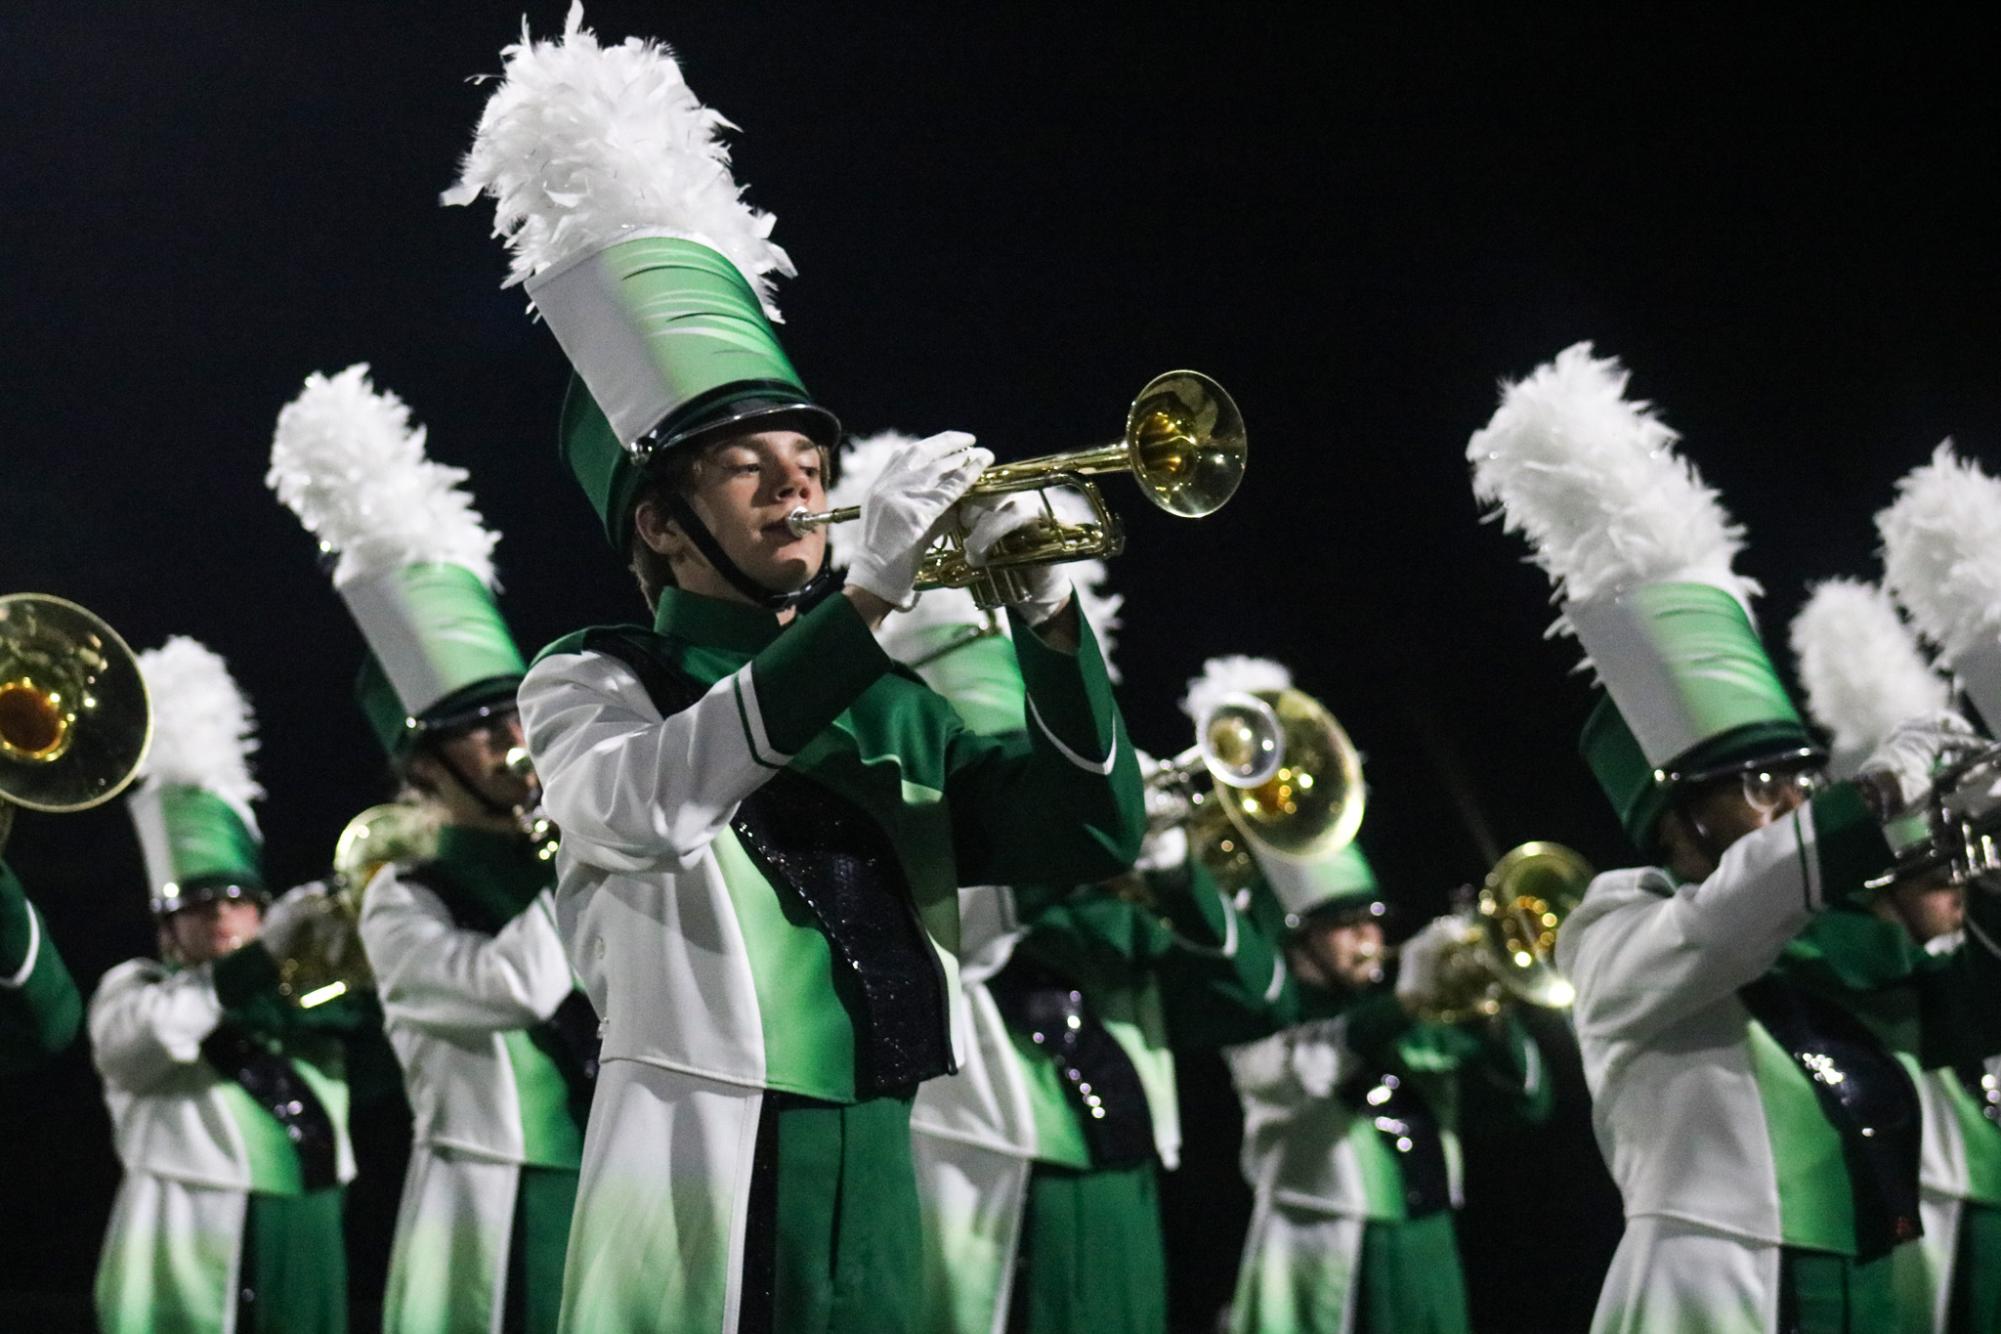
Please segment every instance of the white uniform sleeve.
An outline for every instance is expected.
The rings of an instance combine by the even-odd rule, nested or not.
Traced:
[[[549,1019],[575,986],[556,931],[549,894],[545,890],[494,936],[456,926],[442,900],[431,890],[400,878],[395,865],[385,867],[369,885],[359,928],[388,1022],[433,1031],[490,1031],[524,1028]]]
[[[1823,902],[1822,840],[1810,804],[1740,839],[1726,851],[1717,870],[1704,882],[1674,887],[1662,871],[1614,872],[1600,876],[1558,936],[1558,965],[1577,990],[1573,1019],[1580,1035],[1640,1042],[1760,977]]]
[[[219,1025],[224,1011],[207,966],[171,973],[152,960],[131,960],[111,970],[99,984],[88,1009],[88,1026],[96,1068],[106,1081],[133,1090],[142,1090],[201,1058],[200,1045]]]
[[[618,660],[600,653],[556,654],[534,665],[524,680],[518,695],[528,744],[544,787],[547,809],[562,832],[565,856],[614,872],[640,872],[692,865],[733,815],[738,804],[789,762],[792,756],[775,752],[766,737],[750,664],[721,679],[694,704],[664,719],[638,679]]]

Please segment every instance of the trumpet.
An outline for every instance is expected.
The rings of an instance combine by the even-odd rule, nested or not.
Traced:
[[[981,608],[992,610],[1026,595],[1019,568],[1114,556],[1123,550],[1123,528],[1090,478],[1120,472],[1131,473],[1155,506],[1178,517],[1201,518],[1221,508],[1236,491],[1246,467],[1247,443],[1241,414],[1227,392],[1213,378],[1183,369],[1155,377],[1140,392],[1129,409],[1123,439],[1104,446],[1042,456],[988,468],[968,487],[967,496],[992,496],[1065,487],[1079,492],[1091,507],[1092,519],[1077,524],[1059,521],[1046,493],[1041,495],[1043,512],[1035,521],[998,540],[983,565],[973,565],[959,534],[947,534],[922,562],[916,588],[967,588]],[[860,517],[858,505],[817,513],[799,509],[788,517],[794,535]]]
[[[1971,737],[1965,744],[1950,750],[1944,764],[1933,777],[1930,794],[1922,811],[1926,835],[1900,850],[1893,866],[1864,883],[1868,889],[1882,889],[1900,881],[1945,871],[1955,885],[1966,885],[1976,877],[2001,871],[2001,802],[1976,812],[1970,808],[1970,799],[2001,786],[2001,744]]]
[[[530,842],[539,861],[553,861],[560,843],[559,831],[547,814],[543,802],[543,789],[533,767],[531,756],[525,747],[513,747],[507,752],[505,763],[509,771],[525,779],[528,785],[528,794],[522,803],[514,808],[513,816],[520,831]]]
[[[69,601],[43,594],[17,594],[0,598],[0,848],[4,848],[16,807],[55,813],[81,811],[111,800],[133,780],[150,743],[153,728],[150,700],[135,656],[119,635],[97,616]]]
[[[1228,694],[1197,724],[1198,744],[1162,765],[1148,779],[1149,823],[1155,828],[1185,824],[1192,856],[1198,857],[1227,894],[1247,887],[1258,875],[1252,852],[1309,861],[1332,853],[1353,839],[1364,814],[1365,799],[1359,752],[1331,713],[1307,692],[1289,688]]]
[[[1438,994],[1418,1013],[1420,1019],[1444,1025],[1495,1016],[1512,1003],[1559,1011],[1569,1009],[1575,998],[1574,988],[1555,966],[1554,953],[1558,930],[1582,897],[1594,871],[1579,853],[1559,843],[1532,840],[1510,850],[1493,866],[1473,900],[1457,911],[1464,932],[1448,944],[1440,962]]]
[[[374,989],[374,977],[360,942],[359,918],[368,884],[382,867],[394,861],[422,860],[434,854],[438,831],[437,816],[427,806],[408,801],[379,804],[365,809],[348,822],[336,841],[331,878],[325,893],[307,899],[296,910],[308,915],[298,928],[287,955],[278,961],[280,996],[300,1009],[312,1009],[352,992]]]

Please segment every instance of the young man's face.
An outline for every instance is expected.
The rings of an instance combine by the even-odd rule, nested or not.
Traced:
[[[170,914],[165,923],[167,934],[182,960],[190,964],[199,964],[219,959],[254,941],[262,930],[262,909],[254,900],[224,898],[193,904]]]
[[[1879,897],[1876,904],[1879,914],[1901,923],[1919,944],[1962,930],[1964,920],[1964,889],[1953,880],[1949,870],[1942,868],[1935,872],[1894,884]]]
[[[755,582],[778,593],[802,588],[820,569],[827,545],[824,527],[801,536],[793,534],[786,520],[796,509],[825,509],[824,453],[811,439],[795,431],[775,430],[732,438],[708,447],[694,473],[689,502],[727,556]],[[675,553],[677,580],[690,591],[715,596],[732,596],[728,586],[679,532],[688,560]]]
[[[1380,922],[1373,918],[1308,922],[1297,934],[1288,950],[1289,962],[1295,973],[1308,983],[1330,990],[1357,990],[1379,981],[1382,976],[1383,934]]]
[[[478,798],[508,811],[530,803],[532,780],[508,768],[508,752],[525,744],[519,714],[510,708],[429,743],[438,753],[420,752],[410,760],[410,771],[442,804],[449,823],[477,827],[511,827],[510,818],[489,808]]]

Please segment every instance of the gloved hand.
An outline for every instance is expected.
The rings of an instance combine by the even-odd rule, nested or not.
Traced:
[[[1443,973],[1442,964],[1449,948],[1467,935],[1467,923],[1462,917],[1449,914],[1435,919],[1402,945],[1398,952],[1399,969],[1395,985],[1395,995],[1408,1013],[1417,1014],[1436,1000]]]
[[[974,437],[963,432],[943,432],[913,443],[890,458],[861,502],[859,550],[848,569],[847,582],[869,591],[905,611],[915,604],[914,586],[922,560],[967,487],[992,461],[991,452],[974,445]]]
[[[281,961],[300,953],[314,940],[324,918],[332,911],[328,889],[324,882],[316,882],[282,896],[267,909],[257,941],[276,959]]]
[[[1858,776],[1879,775],[1894,781],[1898,795],[1892,814],[1910,810],[1929,799],[1941,755],[1972,743],[1976,738],[1971,726],[1962,716],[1950,710],[1912,717],[1897,725],[1858,769]]]
[[[977,568],[985,565],[994,545],[1007,535],[1044,519],[1044,511],[1024,494],[970,497],[957,506],[958,519],[965,529],[964,543],[970,564]],[[1013,603],[1033,626],[1039,626],[1062,611],[1072,595],[1068,579],[1056,565],[1017,566],[1011,571],[1024,587],[1025,595]]]

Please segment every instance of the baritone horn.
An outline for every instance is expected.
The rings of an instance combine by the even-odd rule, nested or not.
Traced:
[[[1418,1013],[1422,1020],[1447,1024],[1497,1016],[1509,1004],[1521,1004],[1557,1011],[1568,1010],[1575,998],[1574,988],[1556,967],[1554,954],[1559,928],[1581,899],[1594,871],[1579,853],[1559,843],[1533,840],[1509,850],[1492,868],[1473,901],[1458,911],[1464,934],[1448,944],[1439,964],[1438,995]]]
[[[280,996],[300,1009],[312,1009],[356,991],[374,990],[375,982],[360,941],[359,918],[368,883],[390,862],[425,860],[435,853],[439,824],[436,814],[423,805],[406,801],[379,804],[365,809],[348,822],[336,841],[332,875],[324,893],[306,899],[295,909],[308,915],[299,927],[287,955],[279,961]]]
[[[1153,505],[1178,517],[1199,518],[1219,510],[1236,491],[1246,467],[1247,443],[1242,416],[1228,393],[1213,379],[1196,371],[1176,370],[1151,379],[1130,406],[1123,439],[1104,446],[1048,455],[989,467],[968,487],[967,496],[992,496],[1031,491],[1041,493],[1043,513],[1034,522],[998,540],[984,565],[973,566],[958,534],[945,536],[922,562],[916,588],[968,588],[979,606],[990,610],[1021,599],[1025,590],[1017,569],[1118,555],[1123,548],[1124,530],[1090,478],[1110,473],[1131,473]],[[1093,510],[1090,521],[1068,524],[1058,519],[1046,493],[1052,487],[1065,487],[1080,493]],[[817,513],[797,509],[788,520],[795,535],[860,517],[858,505]]]
[[[151,741],[151,703],[135,655],[110,625],[77,604],[49,595],[26,593],[0,597],[0,847],[4,847],[15,807],[54,813],[79,812],[114,798],[132,781]]]
[[[1312,696],[1293,687],[1227,694],[1197,724],[1198,744],[1161,766],[1148,778],[1150,822],[1156,829],[1175,824],[1185,825],[1191,856],[1198,858],[1227,894],[1247,887],[1259,874],[1252,852],[1309,861],[1334,853],[1354,838],[1365,811],[1360,755],[1334,716]]]

